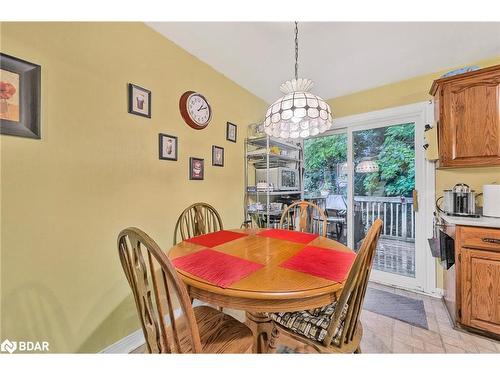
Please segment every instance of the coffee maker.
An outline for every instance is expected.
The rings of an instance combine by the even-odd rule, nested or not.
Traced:
[[[476,214],[475,201],[475,191],[470,189],[469,185],[462,183],[454,185],[453,189],[445,190],[444,193],[444,205],[443,209],[446,214],[454,216],[475,217],[480,216]]]

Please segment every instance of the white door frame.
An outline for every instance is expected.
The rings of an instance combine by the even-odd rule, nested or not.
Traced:
[[[424,225],[415,225],[416,278],[411,278],[384,273],[383,280],[378,270],[373,270],[371,278],[375,281],[432,294],[436,294],[436,263],[431,254],[427,239],[433,236],[433,216],[435,196],[435,173],[434,164],[426,160],[423,149],[425,124],[433,124],[433,101],[428,101],[339,118],[334,120],[334,129],[321,135],[323,136],[347,132],[348,158],[348,205],[347,228],[348,246],[353,248],[353,234],[353,204],[354,188],[352,183],[354,171],[353,161],[352,138],[352,132],[370,128],[383,127],[407,123],[415,123],[415,154],[416,188],[418,192],[419,209],[416,215],[416,221]]]

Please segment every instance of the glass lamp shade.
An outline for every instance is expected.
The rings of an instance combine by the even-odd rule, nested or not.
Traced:
[[[356,167],[356,169],[355,169],[357,173],[371,173],[378,172],[379,170],[379,166],[377,162],[373,160],[362,160]]]
[[[333,119],[330,107],[322,98],[313,94],[308,91],[313,85],[313,81],[306,79],[293,79],[282,84],[280,89],[285,95],[274,102],[268,109],[264,123],[264,129],[266,134],[274,137],[286,139],[306,138],[320,134],[331,128]]]
[[[348,169],[348,164],[349,163],[345,162],[341,165],[340,170],[340,174],[345,175],[349,174],[348,173],[349,167]]]

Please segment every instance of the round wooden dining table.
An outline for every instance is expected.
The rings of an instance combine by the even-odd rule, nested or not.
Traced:
[[[278,266],[307,246],[312,246],[349,252],[353,251],[339,242],[323,237],[317,237],[306,244],[258,235],[264,229],[233,229],[229,231],[248,234],[243,237],[212,247],[214,250],[261,264],[263,267],[227,287],[220,287],[178,268],[177,271],[187,287],[189,295],[193,298],[217,306],[246,311],[247,324],[252,329],[255,338],[254,351],[258,353],[267,352],[267,343],[272,327],[271,321],[267,313],[300,311],[325,306],[337,300],[345,282],[338,282]],[[207,247],[194,243],[183,241],[170,249],[168,255],[171,260],[197,252]]]

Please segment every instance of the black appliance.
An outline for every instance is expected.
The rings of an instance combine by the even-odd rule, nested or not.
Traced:
[[[441,263],[444,268],[448,269],[455,264],[455,242],[454,238],[449,235],[445,232],[441,226],[438,231],[439,233],[439,237],[440,257]]]

